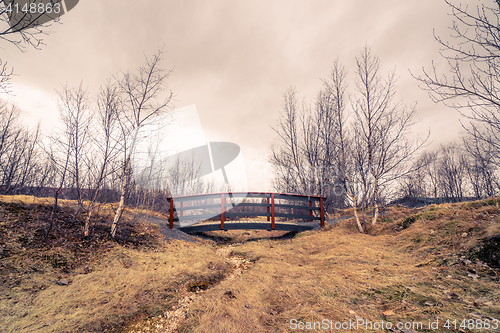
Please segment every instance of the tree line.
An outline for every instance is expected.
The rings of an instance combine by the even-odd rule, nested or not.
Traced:
[[[416,106],[403,103],[396,93],[395,72],[382,73],[379,59],[365,46],[355,60],[354,79],[349,86],[346,68],[336,60],[312,104],[300,102],[295,88],[285,90],[280,117],[275,128],[278,139],[272,147],[270,161],[277,174],[272,184],[277,191],[327,196],[327,209],[352,207],[358,228],[363,233],[367,228],[366,207],[373,207],[372,226],[377,223],[380,206],[404,197],[424,198],[430,202],[453,201],[497,195],[499,189],[498,170],[500,159],[499,73],[500,35],[497,22],[500,17],[500,3],[496,1],[482,3],[475,8],[461,6],[446,0],[454,20],[451,26],[453,43],[436,36],[450,70],[447,75],[424,69],[421,75],[413,75],[429,93],[434,101],[455,108],[463,118],[466,134],[458,141],[444,145],[433,151],[426,150],[428,133],[421,137],[412,135]],[[49,133],[42,133],[40,125],[33,129],[23,124],[18,107],[5,100],[0,100],[0,188],[3,194],[25,193],[52,196],[54,200],[53,213],[57,212],[58,198],[70,198],[77,201],[76,214],[85,214],[84,235],[89,236],[92,214],[100,202],[118,202],[110,233],[114,237],[126,204],[166,210],[165,198],[171,195],[167,186],[146,186],[152,179],[139,179],[132,174],[131,155],[134,150],[134,137],[146,122],[172,109],[172,94],[166,84],[171,72],[160,67],[162,51],[158,51],[134,72],[119,72],[103,84],[95,97],[82,86],[60,88],[58,106],[60,126]],[[10,78],[12,74],[5,61],[0,61],[0,91],[8,95],[11,91]],[[185,173],[188,168],[178,165],[170,176],[173,186],[185,187],[186,179],[197,179]],[[40,27],[32,33],[28,30],[21,35],[30,46],[38,47],[42,41],[37,38]],[[194,191],[212,186],[191,181],[189,188]],[[12,31],[5,31],[0,37],[19,47],[20,41],[5,39]]]
[[[364,233],[367,228],[365,209],[373,206],[372,225],[377,223],[380,206],[402,198],[422,198],[426,202],[459,201],[493,196],[499,193],[498,167],[500,163],[500,104],[499,87],[500,31],[497,26],[500,16],[500,1],[492,1],[472,7],[464,6],[445,0],[450,9],[453,21],[450,27],[453,43],[438,36],[434,36],[442,48],[442,54],[449,67],[449,74],[438,74],[434,65],[431,71],[423,69],[421,75],[413,75],[429,93],[433,101],[453,108],[469,123],[461,123],[467,135],[433,151],[425,150],[428,137],[411,136],[411,129],[414,124],[415,105],[407,106],[397,99],[394,71],[382,76],[379,59],[366,46],[356,58],[353,92],[348,93],[347,72],[343,65],[335,61],[328,78],[323,80],[323,84],[312,106],[305,103],[299,105],[296,89],[290,88],[284,93],[281,115],[275,129],[279,139],[272,147],[270,162],[275,169],[274,188],[279,191],[321,195],[326,195],[328,209],[352,207],[359,231]]]
[[[27,194],[52,196],[54,200],[53,212],[57,212],[59,198],[75,199],[77,204],[75,214],[85,214],[84,236],[89,236],[92,215],[99,203],[106,202],[118,202],[111,228],[113,238],[127,202],[139,206],[154,207],[157,211],[169,206],[164,200],[169,196],[169,190],[150,190],[136,185],[131,168],[131,155],[134,151],[134,135],[143,124],[157,116],[169,111],[172,107],[172,93],[167,86],[167,80],[172,71],[161,68],[162,50],[150,57],[134,72],[120,72],[102,84],[96,96],[91,96],[81,83],[78,87],[63,86],[58,93],[58,124],[53,124],[50,133],[42,133],[40,124],[34,129],[23,123],[18,106],[4,99],[0,103],[0,186],[2,194]]]

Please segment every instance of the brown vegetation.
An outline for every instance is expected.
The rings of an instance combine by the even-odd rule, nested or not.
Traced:
[[[82,218],[72,222],[72,212],[62,212],[52,237],[46,245],[38,241],[36,229],[49,209],[41,205],[33,205],[4,203],[0,205],[2,250],[0,284],[2,298],[0,302],[0,325],[8,331],[117,331],[136,332],[145,330],[167,332],[166,327],[174,327],[182,332],[284,332],[290,331],[290,319],[312,322],[326,319],[340,322],[359,319],[374,321],[421,321],[425,323],[439,319],[441,324],[446,320],[500,318],[499,291],[498,247],[491,246],[500,233],[498,198],[473,202],[435,205],[420,209],[389,207],[380,215],[380,223],[370,229],[370,235],[359,233],[353,217],[323,229],[288,236],[278,232],[258,231],[212,232],[211,238],[192,243],[173,240],[161,242],[158,228],[128,219],[114,241],[109,236],[110,220],[100,216],[90,239],[82,241]],[[171,322],[175,316],[178,322],[173,326]]]

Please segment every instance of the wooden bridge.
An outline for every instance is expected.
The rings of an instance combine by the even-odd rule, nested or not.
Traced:
[[[325,222],[324,201],[327,197],[280,193],[258,192],[228,192],[222,193],[202,194],[169,198],[169,228],[174,229],[174,222],[178,222],[177,229],[189,233],[223,230],[250,229],[297,231],[311,230],[318,224],[310,223],[319,220],[319,225],[324,228]],[[241,221],[242,217],[266,217],[268,221]],[[276,222],[276,218],[290,219],[306,221],[301,223],[290,223]],[[244,211],[245,207],[253,208],[253,211]],[[186,222],[191,224],[183,226],[181,222]],[[240,200],[240,203],[235,203],[235,199]],[[260,202],[254,202],[260,198]]]

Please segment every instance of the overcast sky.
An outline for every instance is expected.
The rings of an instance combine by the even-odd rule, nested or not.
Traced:
[[[347,67],[351,91],[356,57],[365,44],[380,58],[383,73],[395,68],[398,78],[398,95],[409,105],[417,100],[417,118],[422,120],[414,130],[415,134],[431,131],[432,147],[458,138],[461,131],[458,114],[444,106],[432,102],[408,71],[420,75],[422,66],[429,68],[433,59],[438,67],[444,65],[433,37],[433,29],[442,36],[448,36],[451,19],[447,5],[441,0],[282,0],[278,1],[240,0],[209,1],[111,0],[84,0],[49,28],[41,50],[28,49],[24,54],[8,43],[0,42],[0,58],[13,66],[17,75],[13,80],[16,102],[29,120],[42,119],[45,128],[51,128],[57,119],[56,91],[64,84],[75,87],[81,82],[93,93],[108,78],[119,71],[133,70],[143,63],[144,57],[163,47],[166,52],[162,66],[173,71],[168,83],[175,96],[175,108],[195,104],[207,141],[231,141],[241,146],[250,190],[272,190],[269,180],[271,170],[267,162],[271,144],[276,138],[272,128],[276,124],[284,92],[288,86],[296,86],[301,99],[312,101],[321,86],[321,79],[327,76],[336,57]],[[476,4],[471,0],[462,2]]]

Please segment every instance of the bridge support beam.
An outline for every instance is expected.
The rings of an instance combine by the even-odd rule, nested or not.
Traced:
[[[269,206],[270,200],[269,198],[268,198],[266,199],[267,203]],[[268,206],[267,209],[267,213],[270,213],[270,207]],[[270,221],[270,216],[267,216],[267,221]]]
[[[271,196],[271,230],[275,230],[275,200],[274,193],[272,193]]]
[[[323,198],[320,198],[320,218],[321,228],[324,228],[325,224],[325,220],[324,207]]]
[[[174,210],[174,199],[172,198],[170,198],[170,207],[169,224],[169,229],[173,229]]]
[[[221,195],[221,223],[220,230],[224,230],[224,224],[225,218],[224,214],[225,210],[225,195],[223,192]]]

